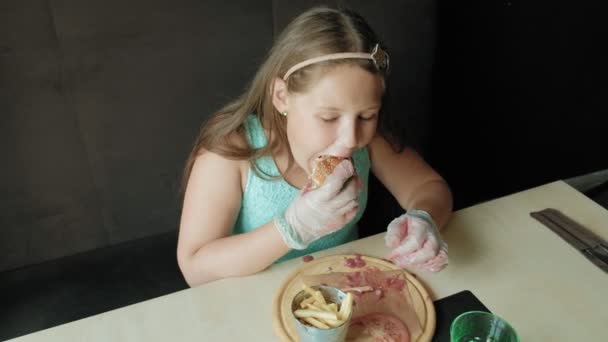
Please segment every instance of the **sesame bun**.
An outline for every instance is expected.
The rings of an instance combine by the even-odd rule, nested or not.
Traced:
[[[315,189],[321,186],[329,175],[332,174],[337,165],[344,160],[349,158],[339,157],[326,155],[318,158],[313,168],[312,173],[310,176],[311,184],[312,182],[311,188]]]

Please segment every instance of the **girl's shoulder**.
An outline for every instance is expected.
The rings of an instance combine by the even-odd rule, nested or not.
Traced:
[[[197,167],[207,169],[203,174],[212,173],[210,174],[220,178],[223,175],[234,179],[235,181],[238,178],[241,190],[242,188],[243,190],[246,183],[249,166],[249,160],[246,158],[232,158],[217,152],[202,149],[198,151],[198,156],[195,162],[193,172]],[[229,146],[231,147],[248,148],[249,145],[246,137],[236,132],[232,132],[223,143],[226,146],[218,145],[218,150],[220,151]]]

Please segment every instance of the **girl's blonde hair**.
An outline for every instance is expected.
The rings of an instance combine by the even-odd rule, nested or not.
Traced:
[[[302,61],[324,55],[343,52],[371,52],[375,45],[380,43],[376,35],[362,17],[353,11],[345,9],[334,9],[326,7],[315,7],[301,14],[286,27],[278,38],[247,89],[244,93],[212,115],[202,127],[187,161],[184,172],[183,185],[184,190],[196,158],[205,150],[219,154],[229,159],[249,160],[255,173],[262,174],[254,162],[261,157],[272,155],[278,148],[287,146],[286,118],[275,109],[272,102],[272,90],[275,78],[282,78],[289,68]],[[373,73],[378,74],[385,78],[384,74],[376,68],[370,60],[354,59],[342,59],[318,63],[296,70],[286,81],[289,93],[303,92],[319,77],[320,72],[337,65],[356,64]],[[247,143],[247,135],[243,124],[251,113],[257,115],[265,130],[269,135],[267,145],[259,149],[253,149],[242,141]],[[293,165],[293,159],[291,155],[288,168]]]

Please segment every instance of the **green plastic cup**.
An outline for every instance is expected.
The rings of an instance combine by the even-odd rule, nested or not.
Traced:
[[[491,313],[479,311],[470,311],[460,315],[451,323],[450,334],[451,342],[520,342],[516,332],[508,322],[498,316]]]

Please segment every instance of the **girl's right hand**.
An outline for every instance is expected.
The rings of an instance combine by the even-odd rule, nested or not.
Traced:
[[[354,218],[358,210],[359,204],[357,197],[362,187],[359,178],[355,175],[352,163],[348,160],[343,160],[335,169],[322,186],[314,190],[309,190],[306,186],[283,213],[274,219],[275,225],[281,234],[286,244],[293,249],[305,249],[310,243],[343,227]]]

